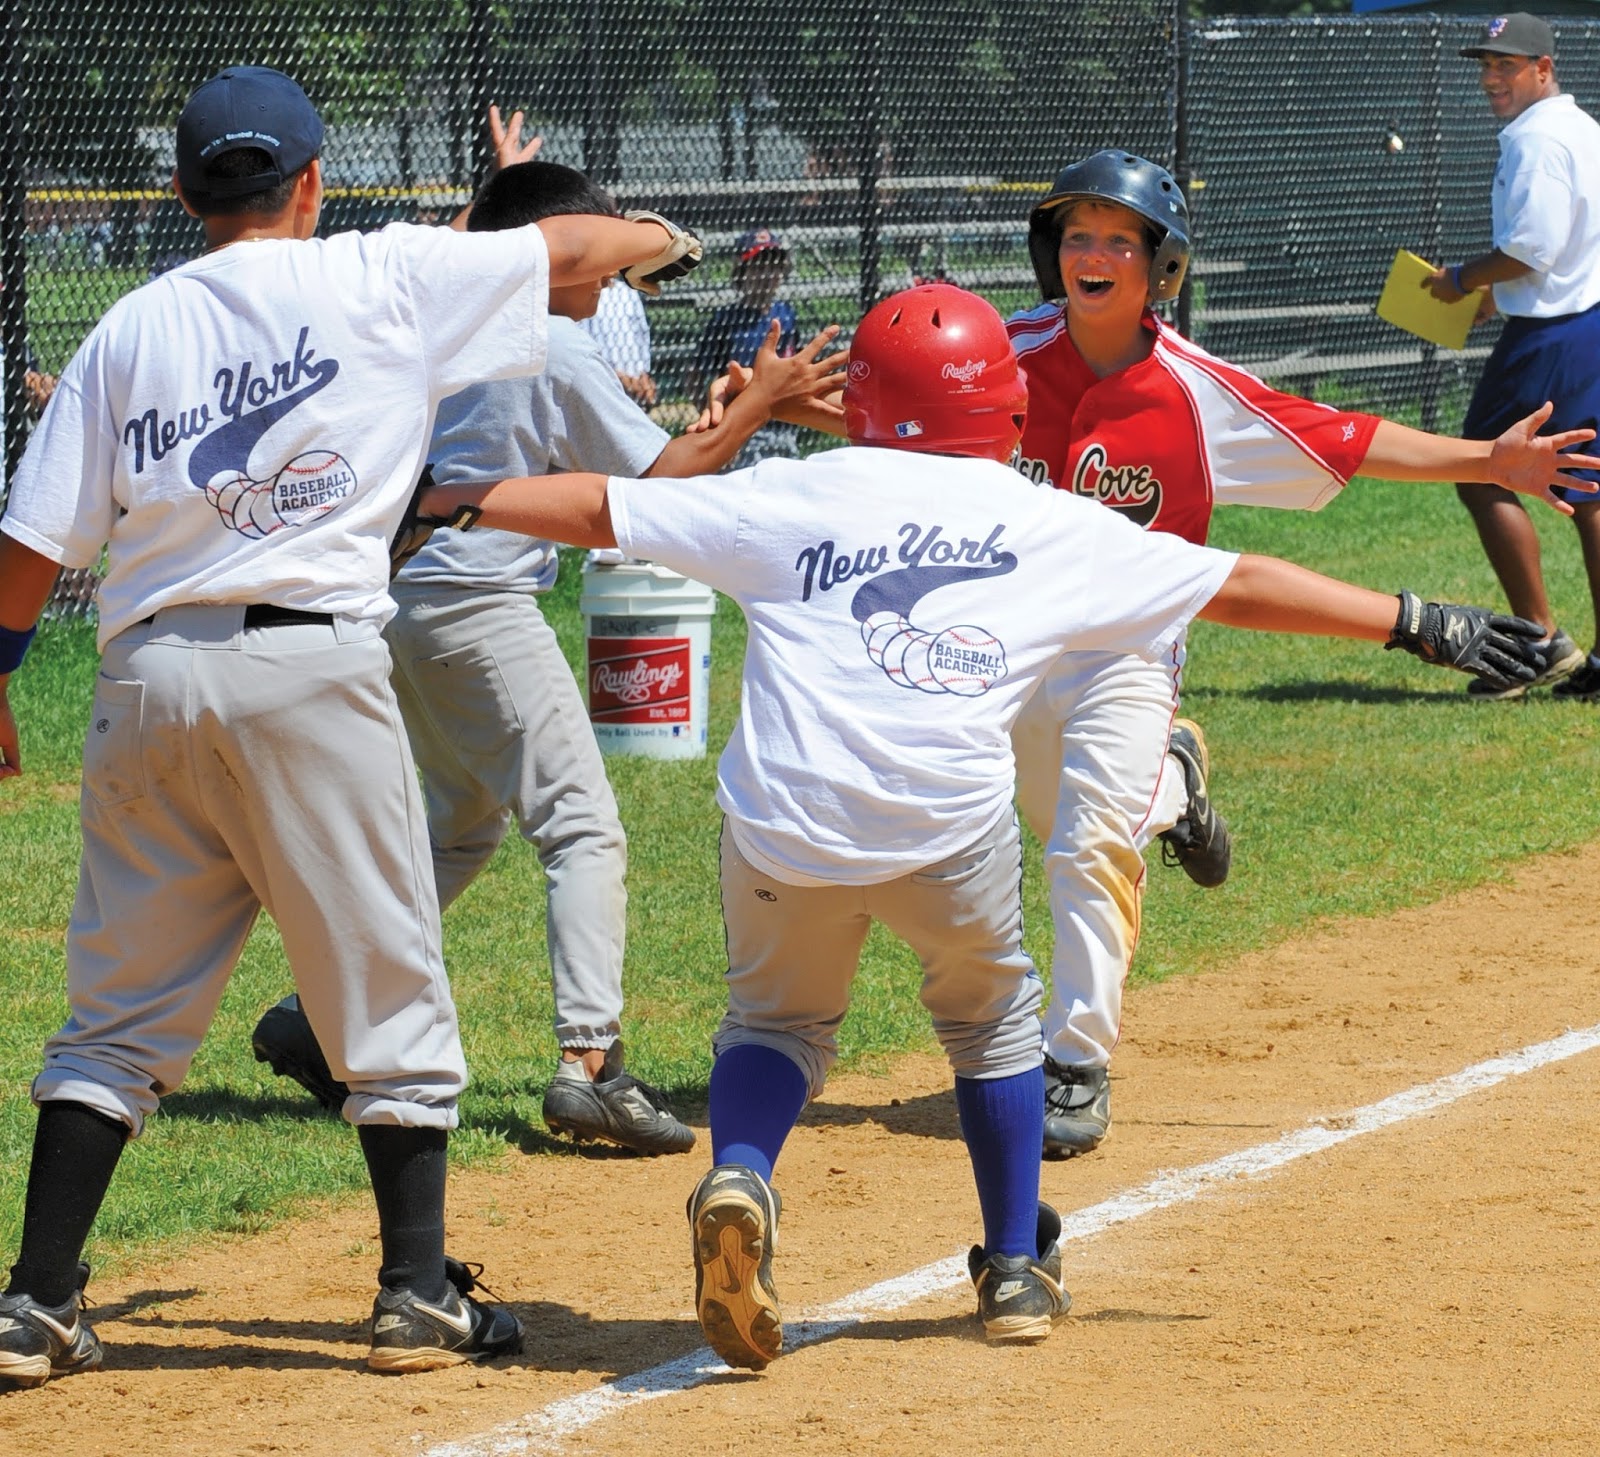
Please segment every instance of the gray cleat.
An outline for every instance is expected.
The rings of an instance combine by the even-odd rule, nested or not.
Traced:
[[[695,1133],[676,1118],[662,1093],[623,1071],[623,1047],[620,1038],[609,1047],[599,1076],[591,1083],[579,1062],[562,1062],[545,1091],[541,1114],[552,1133],[565,1133],[577,1139],[603,1140],[641,1154],[652,1155],[688,1152],[695,1144]]]
[[[1108,1136],[1110,1120],[1110,1094],[1108,1070],[1103,1067],[1063,1065],[1047,1057],[1045,1061],[1045,1117],[1042,1156],[1053,1159],[1065,1159],[1092,1152]]]
[[[1185,812],[1176,824],[1159,836],[1163,844],[1163,864],[1181,866],[1193,882],[1209,889],[1225,883],[1231,867],[1231,837],[1225,821],[1213,808],[1208,793],[1209,756],[1203,733],[1192,720],[1176,719],[1169,736],[1168,752],[1183,768],[1188,794]]]

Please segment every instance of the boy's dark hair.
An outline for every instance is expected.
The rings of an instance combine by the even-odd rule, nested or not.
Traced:
[[[559,164],[535,160],[506,167],[494,175],[478,191],[467,220],[468,231],[495,231],[523,226],[548,217],[564,215],[618,216],[618,209],[610,194],[579,171]]]
[[[219,196],[208,193],[186,192],[189,203],[202,218],[250,214],[275,215],[288,205],[299,178],[305,169],[303,168],[281,181],[269,184],[262,191],[233,196]],[[206,175],[219,181],[246,178],[264,173],[275,175],[273,158],[261,148],[245,147],[226,152],[215,158],[206,169]]]

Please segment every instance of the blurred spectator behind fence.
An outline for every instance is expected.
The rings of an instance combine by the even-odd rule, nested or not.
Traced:
[[[593,339],[625,390],[642,408],[649,409],[656,404],[657,390],[652,374],[651,333],[642,297],[637,291],[615,278],[603,291],[597,311],[592,317],[580,321],[580,325]]]
[[[687,384],[692,397],[698,397],[732,363],[751,367],[773,321],[780,324],[779,357],[791,356],[799,346],[798,319],[794,305],[777,297],[790,275],[790,252],[778,234],[764,227],[742,233],[734,244],[735,260],[730,280],[737,299],[716,309],[697,342]],[[798,432],[794,425],[772,422],[758,430],[729,467],[740,470],[770,456],[798,457]]]
[[[56,386],[57,376],[43,372],[31,346],[24,344],[24,354],[26,363],[25,382],[25,396],[27,413],[30,420],[37,419],[42,413]],[[6,444],[5,422],[5,410],[0,407],[0,473],[4,468]],[[0,330],[0,384],[4,381],[5,338]],[[4,284],[0,281],[0,294],[4,289]],[[0,319],[4,311],[0,310]]]

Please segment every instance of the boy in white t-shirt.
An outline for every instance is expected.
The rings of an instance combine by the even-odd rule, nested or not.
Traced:
[[[32,1092],[39,1111],[18,1259],[0,1304],[0,1382],[31,1386],[100,1364],[100,1344],[78,1314],[88,1270],[79,1257],[124,1145],[186,1072],[259,910],[273,915],[309,1016],[349,1092],[343,1115],[358,1128],[378,1207],[382,1252],[368,1366],[397,1373],[484,1359],[521,1345],[512,1313],[470,1298],[472,1274],[444,1254],[445,1147],[466,1073],[444,967],[421,797],[388,672],[389,546],[413,494],[438,401],[473,382],[535,373],[544,365],[548,289],[622,271],[646,288],[691,266],[699,246],[668,223],[581,217],[483,235],[404,225],[319,239],[321,120],[300,87],[279,72],[247,66],[220,73],[191,96],[178,121],[175,190],[206,227],[207,251],[118,301],[67,366],[18,471],[0,530],[0,780],[20,773],[17,729],[4,694],[60,567],[85,567],[110,546],[99,596],[100,671],[83,764],[81,877],[67,942],[70,1020],[49,1042]]]
[[[559,562],[554,544],[511,532],[437,530],[391,584],[398,612],[384,632],[396,665],[393,681],[424,786],[434,878],[441,908],[448,908],[482,870],[513,825],[536,848],[544,873],[554,1026],[562,1060],[545,1090],[542,1113],[552,1131],[605,1140],[643,1154],[687,1152],[695,1140],[658,1091],[627,1072],[622,1042],[627,840],[582,696],[537,598],[556,584]],[[776,356],[776,326],[754,361],[763,377],[754,397],[712,431],[671,438],[642,413],[580,326],[605,294],[635,289],[598,280],[550,290],[549,366],[537,377],[479,383],[441,403],[429,455],[436,481],[489,483],[509,476],[581,469],[637,477],[705,475],[723,468],[767,419],[770,405],[835,388],[841,378],[819,354],[836,331],[825,330],[789,359]],[[531,160],[502,170],[476,194],[467,229],[499,232],[561,214],[616,216],[613,199],[583,174],[557,164]],[[296,997],[269,1008],[252,1035],[257,1057],[300,1082],[330,1107],[341,1106],[349,1090],[333,1079]]]
[[[871,310],[854,337],[843,411],[852,447],[712,479],[649,482],[576,475],[430,491],[422,505],[430,514],[477,503],[487,525],[645,555],[710,582],[739,601],[750,625],[738,723],[719,764],[722,893],[729,952],[729,1010],[717,1033],[709,1099],[714,1164],[690,1197],[699,1320],[714,1350],[731,1365],[760,1369],[781,1349],[782,1326],[771,1270],[779,1203],[769,1180],[785,1138],[830,1068],[860,949],[875,918],[913,945],[925,969],[921,996],[953,1066],[960,1122],[977,1184],[985,1236],[968,1257],[982,1321],[992,1341],[1039,1341],[1066,1312],[1056,1212],[1038,1200],[1044,1093],[1040,981],[1021,944],[1021,847],[1012,801],[1011,724],[1040,677],[1064,651],[1168,655],[1193,617],[1269,630],[1363,637],[1502,682],[1533,675],[1535,625],[1403,594],[1397,599],[1265,557],[1239,556],[1144,532],[1090,501],[1036,489],[1006,465],[1021,433],[1027,395],[1002,320],[984,300],[944,284],[899,293]]]

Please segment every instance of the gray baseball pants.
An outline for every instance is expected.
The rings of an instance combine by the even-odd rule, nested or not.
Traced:
[[[740,852],[725,820],[721,838],[721,887],[729,957],[729,1008],[713,1040],[717,1054],[740,1044],[766,1045],[784,1053],[804,1071],[814,1098],[837,1057],[837,1037],[868,931],[877,919],[911,945],[924,969],[920,995],[956,1075],[976,1079],[1000,1078],[1031,1070],[1043,1062],[1040,979],[1022,944],[1021,843],[1017,820],[1009,817],[969,850],[894,880],[872,885],[797,886],[772,879],[753,867]]]
[[[547,922],[556,1039],[563,1049],[607,1048],[619,1037],[626,916],[626,841],[618,810],[577,682],[532,594],[408,582],[403,577],[393,585],[400,612],[386,631],[396,663],[395,686],[423,779],[435,876],[441,905],[449,906],[488,862],[514,822],[536,849],[545,874]]]
[[[212,1018],[243,945],[262,907],[276,922],[303,1006],[336,1075],[352,1087],[343,1113],[350,1122],[452,1128],[466,1070],[440,947],[439,919],[412,756],[389,679],[390,657],[375,623],[341,620],[245,628],[243,606],[187,605],[167,609],[116,636],[103,655],[83,758],[81,879],[67,937],[70,1020],[47,1044],[34,1098],[81,1102],[140,1131],[161,1096],[179,1085]]]

